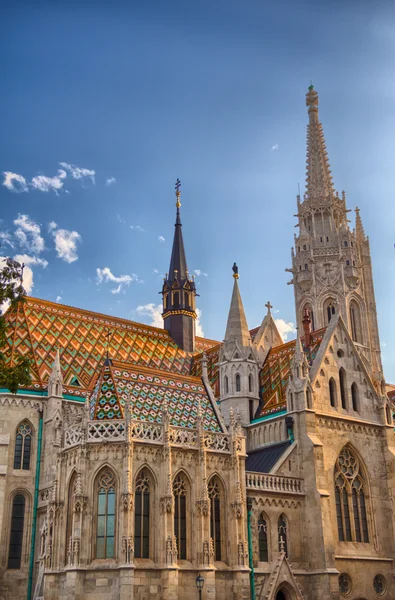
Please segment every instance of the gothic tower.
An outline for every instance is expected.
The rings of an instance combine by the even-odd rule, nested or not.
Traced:
[[[233,267],[234,275],[234,283],[225,336],[219,359],[220,381],[221,393],[220,397],[221,411],[226,421],[228,421],[231,408],[238,411],[243,425],[248,425],[253,418],[259,402],[259,360],[257,352],[252,343],[238,284],[238,269],[235,263]]]
[[[193,352],[195,348],[195,329],[196,309],[195,305],[196,289],[194,279],[189,276],[183,240],[180,213],[180,183],[177,178],[176,189],[176,220],[172,252],[169,271],[164,279],[162,290],[164,327],[169,333],[178,346],[187,352]]]
[[[295,235],[295,246],[292,250],[292,270],[293,278],[298,328],[302,330],[302,320],[307,308],[309,313],[313,330],[325,327],[336,312],[341,315],[361,355],[375,380],[380,381],[382,368],[369,243],[364,233],[358,209],[356,209],[356,230],[350,231],[345,192],[340,196],[334,189],[324,137],[323,128],[318,116],[318,94],[310,84],[306,97],[309,119],[307,130],[307,158],[306,191],[302,199],[297,195],[299,235]]]

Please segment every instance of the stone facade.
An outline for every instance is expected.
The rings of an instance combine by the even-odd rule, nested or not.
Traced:
[[[251,577],[255,585],[255,600],[374,600],[395,598],[395,510],[395,439],[391,405],[384,388],[368,241],[357,212],[356,231],[351,233],[344,218],[346,200],[334,194],[317,111],[318,98],[312,87],[306,97],[310,113],[307,193],[299,208],[299,226],[292,268],[298,326],[297,340],[283,344],[269,309],[260,327],[249,331],[238,284],[238,270],[234,264],[234,286],[224,343],[197,339],[193,334],[195,313],[193,280],[189,279],[180,227],[180,192],[177,186],[177,222],[170,274],[162,289],[170,333],[73,308],[27,299],[22,312],[8,315],[10,361],[16,352],[30,353],[35,366],[32,388],[11,396],[5,389],[0,394],[0,599],[87,600],[91,599],[178,600],[197,598],[196,577],[204,577],[203,600],[251,599]]]

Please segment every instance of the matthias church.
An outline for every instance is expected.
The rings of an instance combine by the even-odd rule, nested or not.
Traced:
[[[9,365],[19,356],[30,357],[32,384],[15,394],[0,389],[0,598],[6,600],[180,600],[198,598],[206,600],[375,600],[395,598],[395,442],[392,401],[383,376],[369,240],[356,207],[355,226],[351,229],[346,194],[335,191],[319,115],[317,91],[310,85],[307,95],[307,184],[303,197],[297,196],[297,228],[288,269],[295,296],[297,339],[284,344],[267,303],[261,324],[251,329],[245,314],[237,264],[233,269],[233,290],[223,342],[196,337],[196,286],[188,270],[182,231],[180,192],[176,187],[176,221],[169,269],[162,286],[164,329],[30,297],[6,314],[8,343],[4,351]],[[292,199],[287,210],[294,210]]]

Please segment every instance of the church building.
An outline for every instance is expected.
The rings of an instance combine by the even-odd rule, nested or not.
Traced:
[[[295,296],[297,339],[284,344],[267,302],[261,325],[250,330],[243,306],[238,266],[233,264],[233,288],[223,342],[196,337],[196,285],[188,269],[181,222],[181,192],[176,183],[176,218],[170,266],[162,285],[164,329],[30,297],[6,313],[7,335],[6,359],[11,366],[18,356],[30,357],[32,384],[15,394],[0,389],[0,600],[59,600],[287,600],[375,600],[395,598],[395,440],[393,416],[394,385],[388,396],[382,367],[369,240],[365,233],[359,209],[355,207],[355,227],[351,230],[346,195],[335,191],[318,110],[318,94],[311,84],[307,94],[307,183],[304,195],[297,197],[297,228],[289,270]]]

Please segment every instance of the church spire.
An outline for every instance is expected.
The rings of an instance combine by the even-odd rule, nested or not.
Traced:
[[[180,182],[178,178],[175,185],[176,195],[176,217],[175,228],[169,273],[165,277],[162,289],[164,326],[179,347],[188,352],[193,352],[195,348],[195,322],[196,316],[195,303],[196,289],[194,280],[189,278],[189,274],[187,264],[182,233],[182,226],[180,214],[181,201]]]
[[[362,220],[360,216],[360,210],[357,206],[355,210],[356,216],[356,222],[355,231],[356,239],[357,243],[360,243],[366,241],[366,237],[363,226]]]
[[[240,347],[249,347],[251,344],[251,339],[248,327],[243,305],[238,284],[239,275],[237,266],[234,262],[233,269],[233,275],[234,281],[233,290],[229,312],[224,342],[225,351],[231,347],[233,349],[236,340]]]
[[[318,107],[319,103],[318,94],[315,90],[313,85],[311,84],[306,95],[306,106],[308,107],[309,123],[307,127],[307,166],[306,177],[307,187],[306,192],[307,198],[311,201],[321,202],[326,199],[329,199],[335,195],[329,162],[324,136],[323,128],[318,116]]]

